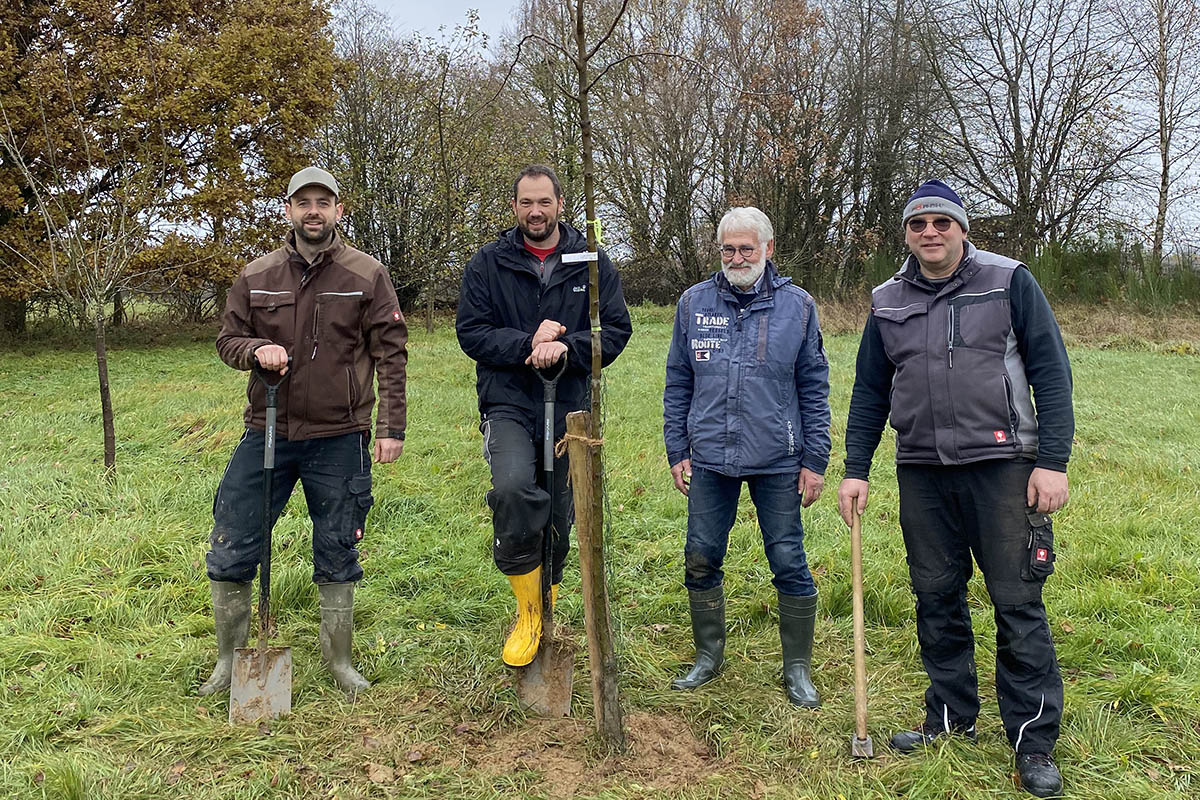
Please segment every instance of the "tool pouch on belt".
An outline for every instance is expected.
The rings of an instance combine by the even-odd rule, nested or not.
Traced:
[[[1027,514],[1029,529],[1026,559],[1022,562],[1021,577],[1025,580],[1043,580],[1054,572],[1055,553],[1053,547],[1053,534],[1051,516],[1048,514],[1028,509]]]

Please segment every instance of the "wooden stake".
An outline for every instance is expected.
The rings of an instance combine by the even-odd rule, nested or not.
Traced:
[[[601,476],[593,473],[601,445],[590,437],[591,421],[589,412],[577,411],[567,414],[568,452],[575,507],[575,517],[593,697],[596,714],[597,731],[612,751],[624,751],[625,741],[617,680],[617,667],[608,599],[603,548],[603,509],[595,505],[593,487],[601,482]]]

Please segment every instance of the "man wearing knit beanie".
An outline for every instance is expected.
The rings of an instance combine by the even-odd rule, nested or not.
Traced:
[[[897,274],[872,291],[872,308],[862,335],[846,432],[845,478],[838,491],[839,511],[848,525],[867,508],[869,469],[886,420],[896,430],[900,517],[914,595],[921,657],[930,682],[925,694],[925,720],[914,730],[894,734],[891,746],[910,753],[943,736],[960,735],[974,742],[979,703],[972,631],[965,591],[975,560],[984,576],[996,615],[996,695],[1023,788],[1040,797],[1058,796],[1063,782],[1051,755],[1058,736],[1063,706],[1063,686],[1042,599],[1042,584],[1055,568],[1051,515],[1069,498],[1066,472],[1074,429],[1071,371],[1057,322],[1038,284],[1024,263],[976,248],[967,240],[969,223],[961,198],[946,184],[933,179],[921,185],[906,204],[901,218],[910,254]]]

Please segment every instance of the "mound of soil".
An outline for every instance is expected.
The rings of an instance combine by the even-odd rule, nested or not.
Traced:
[[[578,720],[529,720],[525,727],[487,739],[472,731],[463,731],[466,746],[461,750],[465,765],[477,769],[484,774],[499,776],[529,771],[540,775],[539,792],[557,798],[570,798],[580,791],[590,794],[610,786],[635,784],[646,789],[672,791],[698,783],[718,770],[720,761],[706,744],[695,737],[683,721],[669,716],[640,713],[628,716],[626,723],[629,749],[621,755],[596,756],[591,724]]]

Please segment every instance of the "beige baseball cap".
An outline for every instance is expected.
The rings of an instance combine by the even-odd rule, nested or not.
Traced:
[[[340,196],[339,187],[333,175],[325,170],[314,166],[309,166],[295,173],[290,179],[287,190],[286,198],[290,199],[298,190],[310,185],[319,185],[328,189],[336,196]]]

